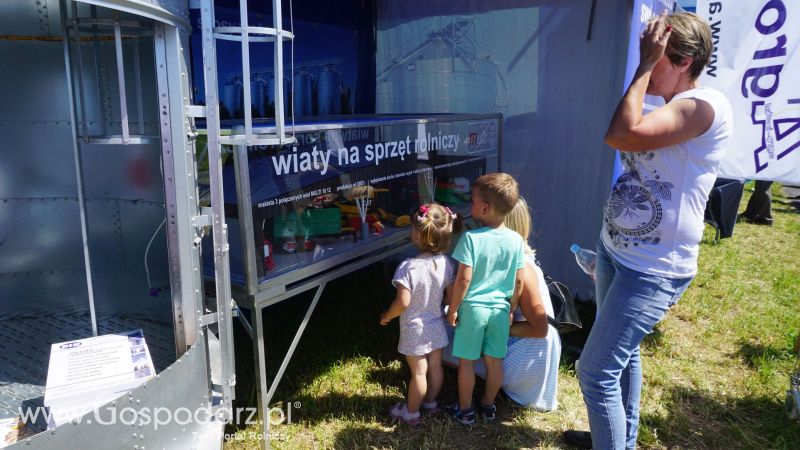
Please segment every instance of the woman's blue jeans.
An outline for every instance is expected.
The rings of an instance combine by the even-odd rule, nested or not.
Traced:
[[[664,316],[669,308],[674,305],[691,282],[692,278],[674,279],[646,274],[628,268],[612,259],[601,240],[597,247],[596,280],[597,318],[592,328],[578,364],[579,381],[588,413],[594,449],[635,449],[638,429],[642,373],[640,355],[640,343],[644,338]]]

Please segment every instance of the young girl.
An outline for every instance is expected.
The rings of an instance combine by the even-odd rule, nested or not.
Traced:
[[[449,344],[443,314],[443,302],[445,291],[453,283],[455,266],[451,259],[443,253],[450,249],[450,240],[456,215],[448,208],[438,204],[430,203],[423,205],[415,212],[411,221],[411,239],[420,253],[415,257],[406,259],[398,266],[392,281],[397,290],[396,297],[389,309],[381,314],[380,325],[386,325],[396,317],[400,316],[400,335],[398,351],[406,356],[411,372],[407,402],[397,404],[390,410],[393,417],[414,426],[420,421],[420,405],[429,412],[439,411],[436,399],[443,383],[442,348]]]

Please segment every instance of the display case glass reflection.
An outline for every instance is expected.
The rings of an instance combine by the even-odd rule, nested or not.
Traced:
[[[356,254],[364,244],[402,233],[407,236],[411,214],[422,203],[435,201],[463,214],[469,214],[470,184],[481,174],[498,170],[499,117],[485,116],[463,120],[410,123],[407,119],[398,124],[388,119],[363,126],[331,127],[323,124],[317,129],[295,133],[297,143],[282,147],[249,147],[246,155],[253,226],[240,228],[252,234],[256,266],[250,269],[260,283],[337,255]],[[235,186],[233,163],[227,163],[224,176],[225,194],[229,209],[229,229],[236,227],[238,201],[230,195]],[[241,242],[236,243],[236,231],[231,231],[231,266],[233,282],[245,282],[244,258],[238,254]]]

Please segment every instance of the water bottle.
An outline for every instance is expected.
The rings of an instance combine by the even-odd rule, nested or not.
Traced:
[[[590,275],[594,280],[596,263],[596,253],[590,250],[581,248],[578,244],[572,244],[570,249],[575,255],[577,263],[585,273]]]

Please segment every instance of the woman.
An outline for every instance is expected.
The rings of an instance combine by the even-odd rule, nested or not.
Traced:
[[[704,20],[693,14],[681,13],[670,16],[662,15],[647,25],[640,42],[640,63],[632,82],[613,115],[606,137],[607,144],[620,150],[624,171],[615,184],[605,206],[603,227],[597,249],[596,284],[597,316],[578,365],[579,381],[588,412],[591,434],[569,430],[564,435],[568,443],[600,449],[634,448],[636,444],[642,377],[639,344],[678,300],[696,274],[699,243],[702,236],[704,207],[732,130],[732,114],[730,104],[720,92],[699,86],[698,79],[713,50],[710,28]],[[645,115],[641,112],[645,94],[662,96],[666,104]]]
[[[554,411],[558,407],[557,396],[558,371],[561,349],[561,343],[557,330],[548,324],[547,315],[553,316],[554,312],[548,290],[541,270],[536,263],[534,251],[526,245],[526,262],[522,294],[518,306],[514,312],[514,320],[511,326],[507,354],[503,362],[504,377],[501,387],[508,397],[522,405],[540,411]],[[503,223],[510,229],[520,234],[527,243],[531,228],[530,214],[525,200],[521,198]],[[445,361],[453,365],[457,365],[457,358],[452,357],[452,343],[445,350]],[[486,375],[485,366],[480,360],[475,362],[475,373],[484,379]]]

